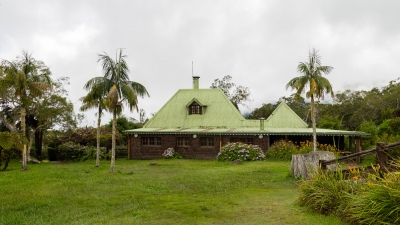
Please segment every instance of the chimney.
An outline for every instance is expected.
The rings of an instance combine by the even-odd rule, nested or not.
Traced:
[[[260,130],[264,130],[264,124],[265,118],[261,117],[260,120]]]
[[[199,78],[201,77],[197,76],[193,76],[193,89],[199,89]]]

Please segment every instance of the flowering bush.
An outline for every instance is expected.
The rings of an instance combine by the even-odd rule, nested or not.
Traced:
[[[250,161],[265,160],[265,156],[263,152],[259,146],[255,145],[248,144],[244,144],[239,142],[234,142],[236,143],[229,143],[222,147],[221,151],[218,153],[217,160],[222,161],[232,161],[240,159],[240,160],[245,161]]]
[[[173,158],[175,155],[175,150],[172,148],[167,148],[169,149],[165,150],[163,154],[161,154],[165,157],[163,158]]]
[[[274,143],[271,147],[270,145],[270,147],[266,153],[266,157],[269,158],[284,160],[291,160],[292,154],[299,154],[303,153],[299,151],[297,146],[291,141],[280,140],[275,142]]]
[[[291,141],[289,140],[281,140],[274,142],[274,144],[270,147],[266,153],[266,157],[269,158],[285,160],[291,160],[293,154],[304,154],[313,151],[313,142],[308,141],[304,142],[300,142],[300,146],[298,146]],[[317,143],[317,147],[318,151],[328,151],[332,152],[337,153],[338,150],[334,147],[330,145]]]

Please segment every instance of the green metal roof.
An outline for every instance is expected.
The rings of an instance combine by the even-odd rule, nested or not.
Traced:
[[[144,126],[143,128],[124,131],[128,133],[139,134],[207,134],[214,135],[216,134],[227,135],[312,135],[312,130],[286,103],[282,102],[264,122],[264,130],[260,130],[260,120],[246,120],[240,113],[226,96],[220,89],[201,89],[196,88],[192,89],[181,89],[170,99],[166,103]],[[342,136],[364,136],[369,134],[363,132],[322,129],[317,129],[317,135]],[[193,114],[189,115],[189,105],[195,101],[202,106],[202,114]]]
[[[287,128],[307,128],[308,126],[286,103],[282,102],[278,105],[278,106],[273,112],[267,119],[265,125],[266,127]]]
[[[231,129],[211,128],[207,129],[201,128],[142,128],[138,129],[128,130],[124,132],[135,134],[179,134],[183,135],[187,134],[216,135],[261,135],[259,134],[266,135],[312,135],[312,128],[266,128],[265,130],[261,130],[258,128],[229,128]],[[347,131],[339,130],[321,129],[317,128],[317,136],[365,136],[369,134],[357,131]]]
[[[147,122],[144,127],[147,128],[216,128],[227,128],[250,127],[254,127],[254,122],[250,122],[245,119],[220,89],[181,89],[156,113],[154,117]],[[196,114],[189,115],[188,110],[188,105],[196,100],[204,107],[202,115]]]

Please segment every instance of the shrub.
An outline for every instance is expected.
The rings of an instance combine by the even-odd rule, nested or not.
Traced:
[[[97,148],[93,146],[89,146],[85,148],[85,154],[82,158],[81,160],[83,161],[92,160],[96,160],[97,152]],[[100,148],[100,152],[99,157],[100,159],[104,159],[106,156],[106,149],[104,148]]]
[[[361,169],[357,168],[350,170],[350,176],[340,172],[318,172],[308,180],[303,180],[299,181],[299,188],[300,194],[297,203],[303,206],[306,206],[318,212],[325,214],[335,214],[351,224],[400,224],[400,172],[390,172],[383,175],[377,166],[374,174],[366,174]],[[395,165],[400,168],[400,163],[398,160]]]
[[[62,161],[80,161],[82,158],[86,153],[85,147],[75,143],[69,141],[69,142],[62,143],[62,144],[58,146],[57,150],[58,150],[56,154],[57,154],[57,160]]]
[[[351,170],[351,175],[348,177],[352,177],[353,180],[347,181],[344,174],[339,171],[338,173],[330,172],[323,172],[319,171],[314,174],[309,180],[299,180],[299,187],[300,193],[298,198],[297,203],[302,206],[306,206],[322,214],[334,214],[338,215],[342,214],[340,210],[344,208],[346,204],[346,195],[350,193],[355,193],[359,188],[359,183],[357,182],[360,176],[359,170]]]
[[[309,150],[307,146],[303,146],[300,150],[292,141],[283,140],[279,140],[279,141],[274,142],[274,144],[270,147],[266,153],[266,157],[268,158],[284,160],[291,160],[293,154],[300,154],[310,152],[310,148]]]
[[[167,151],[166,149],[162,155],[164,158],[173,158],[175,155],[175,150],[172,148],[168,148]]]
[[[233,143],[229,143],[222,147],[220,152],[219,152],[217,156],[217,160],[222,161],[232,161],[240,159],[240,160],[245,161],[250,161],[265,160],[265,155],[259,146],[256,145],[246,144],[239,142],[235,142]]]
[[[300,146],[298,146],[291,141],[289,140],[280,140],[275,142],[274,143],[274,144],[270,146],[270,147],[266,153],[266,157],[269,158],[283,160],[291,160],[293,154],[304,154],[313,151],[313,142],[308,141],[304,142],[300,142]],[[317,147],[319,151],[328,151],[336,153],[337,151],[338,150],[334,147],[330,145],[317,143]]]
[[[346,217],[345,217],[348,222],[360,224],[400,224],[400,173],[398,172],[386,173],[381,179],[378,175],[373,175],[372,178],[365,182],[359,194],[355,195],[349,195],[346,208],[345,209]],[[396,165],[400,166],[399,161]]]

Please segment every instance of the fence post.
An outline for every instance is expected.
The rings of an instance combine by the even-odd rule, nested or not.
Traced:
[[[376,150],[377,155],[376,156],[377,164],[378,164],[382,167],[380,168],[384,168],[386,167],[388,163],[387,158],[387,151],[386,153],[385,148],[387,144],[388,143],[382,142],[378,142],[376,147],[377,151]]]
[[[319,165],[322,171],[326,171],[327,167],[325,163],[326,160],[319,160]]]
[[[361,136],[357,137],[356,138],[356,147],[355,152],[358,153],[362,151],[362,147],[361,144],[362,140]],[[361,158],[362,157],[358,156],[356,158],[356,164],[360,164],[361,162]]]

